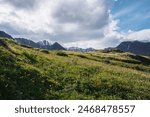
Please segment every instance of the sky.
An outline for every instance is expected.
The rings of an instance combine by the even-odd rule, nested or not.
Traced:
[[[136,40],[143,41],[150,41],[150,0],[0,0],[0,30],[4,31],[10,34],[14,37],[20,37],[30,39],[34,41],[47,40],[52,43],[54,42],[58,42],[66,47],[72,47],[72,46],[85,48],[92,47],[96,49],[100,49],[109,47],[113,47],[117,46],[120,42],[125,41],[132,41]]]

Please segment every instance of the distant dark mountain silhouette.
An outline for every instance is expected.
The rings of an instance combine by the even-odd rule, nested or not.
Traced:
[[[43,41],[35,42],[31,40],[23,38],[14,38],[10,35],[4,32],[5,31],[0,31],[0,37],[4,38],[8,38],[11,39],[16,40],[16,42],[18,42],[20,44],[30,46],[36,48],[46,49],[51,50],[67,50],[65,48],[58,43],[56,42],[53,44],[52,44],[45,40]]]
[[[131,42],[129,41],[125,41],[127,42],[122,42],[118,47],[117,45],[117,49],[118,49],[125,52],[129,52],[139,55],[148,55],[149,57],[150,53],[150,42],[145,42],[135,41]]]
[[[85,49],[76,47],[71,47],[66,50],[70,51],[81,52],[87,52],[94,51],[96,49],[90,48]]]
[[[116,47],[116,49],[126,52],[130,52],[138,55],[146,55],[150,56],[150,42],[144,42],[136,41],[130,42],[132,41],[125,41],[127,42],[122,42],[121,44]],[[31,40],[23,38],[15,38],[16,41],[21,44],[37,48],[52,50],[67,50],[64,47],[57,42],[56,42],[53,44],[52,44],[45,40],[43,41],[35,42]],[[85,49],[74,47],[68,48],[69,51],[76,51],[85,52],[92,51],[95,49],[91,48]],[[0,37],[4,38],[15,39],[10,35],[8,34],[3,31],[0,31]],[[110,51],[110,49],[107,49],[107,51]]]
[[[67,50],[59,44],[60,43],[55,42],[54,44],[50,46],[50,50]]]
[[[13,37],[12,36],[8,34],[3,31],[0,31],[0,37],[13,39]]]
[[[22,38],[15,38],[16,41],[21,44],[33,47],[38,48],[39,48],[39,45],[33,41],[28,39]]]
[[[56,42],[53,44],[52,45],[47,41],[46,40],[37,42],[37,43],[31,40],[22,38],[15,38],[16,41],[21,44],[29,46],[36,48],[46,49],[51,50],[67,50],[65,48],[60,45],[60,44]]]

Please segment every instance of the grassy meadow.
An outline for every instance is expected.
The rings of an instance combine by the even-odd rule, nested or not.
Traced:
[[[117,100],[123,99],[124,100],[133,100],[142,99],[140,100],[150,99],[150,57],[136,55],[129,53],[111,51],[113,52],[105,52],[101,50],[85,53],[80,52],[58,51],[51,51],[39,49],[17,44],[16,42],[8,39],[0,39],[0,99],[20,99],[24,99],[22,100],[31,99],[29,100],[35,99],[42,100],[40,99],[49,100],[57,99],[61,100],[64,99],[71,100],[75,99],[86,100],[99,100],[103,99],[110,100],[114,99]]]

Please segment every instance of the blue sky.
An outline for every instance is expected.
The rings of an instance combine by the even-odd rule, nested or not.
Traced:
[[[114,3],[111,13],[113,14],[115,20],[116,19],[120,20],[120,21],[118,25],[119,26],[121,31],[125,31],[132,30],[136,31],[144,29],[146,29],[150,28],[150,0],[118,0],[118,1]]]
[[[137,40],[141,41],[146,40],[150,41],[150,0],[0,0],[0,29],[10,34],[14,37],[19,37],[26,38],[31,40],[36,41],[46,40],[52,43],[57,42],[61,43],[63,46],[68,47],[76,46],[84,48],[92,47],[98,49],[117,46],[120,42],[125,41],[132,41]]]

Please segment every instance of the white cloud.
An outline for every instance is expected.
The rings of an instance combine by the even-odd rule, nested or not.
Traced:
[[[20,0],[12,0],[11,2],[7,0],[8,1],[1,0],[3,1],[1,5],[0,6],[1,11],[0,12],[0,20],[1,24],[9,24],[12,28],[19,29],[18,31],[19,32],[21,28],[24,31],[33,33],[37,35],[37,38],[42,38],[39,33],[44,33],[49,34],[49,37],[51,39],[55,41],[61,41],[65,42],[78,40],[82,38],[83,37],[88,40],[90,36],[90,39],[100,35],[103,33],[99,32],[108,24],[109,17],[108,10],[108,5],[105,1],[105,0],[73,0],[39,0],[35,0],[31,2],[30,1]],[[35,7],[34,2],[39,2],[40,4],[36,6],[36,9],[32,9],[33,5]],[[18,6],[22,6],[25,4],[24,8]],[[13,34],[13,35],[18,36],[23,36],[21,35],[17,35]],[[45,37],[43,38],[49,38]]]
[[[47,39],[45,40],[57,41],[67,46],[77,46],[85,48],[86,47],[103,48],[111,46],[115,46],[124,40],[130,40],[135,39],[136,35],[138,35],[140,40],[148,38],[150,39],[148,33],[150,34],[147,30],[137,32],[123,33],[118,32],[119,27],[117,26],[119,22],[118,20],[114,20],[112,15],[110,13],[110,4],[105,0],[32,0],[34,1],[28,0],[0,0],[0,30],[3,30],[11,34],[16,37],[23,37],[31,39],[35,41],[42,40]],[[121,15],[124,13],[128,13],[128,11],[122,11],[115,16]]]
[[[127,39],[130,40],[142,40],[140,41],[145,40],[146,40],[150,41],[150,29],[143,29],[145,30],[137,31],[129,31],[127,35],[126,36]]]

